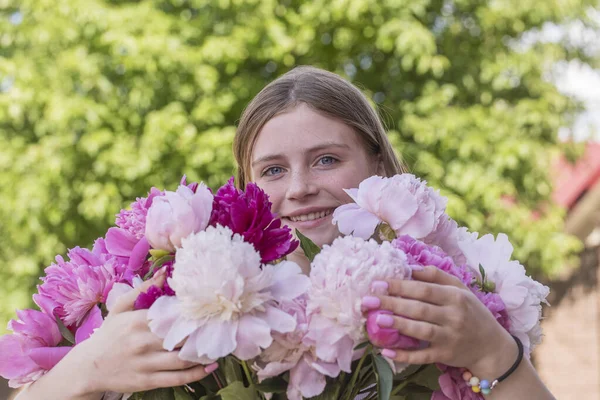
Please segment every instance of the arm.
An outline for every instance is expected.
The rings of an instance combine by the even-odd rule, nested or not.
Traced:
[[[385,355],[399,362],[414,364],[442,363],[449,366],[466,368],[477,377],[491,382],[506,372],[517,359],[518,347],[511,335],[498,323],[492,314],[458,279],[435,268],[426,268],[421,271],[413,271],[413,281],[401,280],[388,280],[388,296],[378,296],[379,302],[378,308],[392,311],[395,315],[386,327],[392,327],[409,336],[429,342],[429,346],[425,349],[413,350],[392,349],[384,350]],[[497,385],[486,398],[499,400],[554,399],[537,374],[530,362],[525,356],[516,370],[505,380]]]
[[[147,290],[152,284],[161,285],[164,280],[164,274],[146,282],[140,287],[120,297],[101,327],[87,340],[74,347],[54,368],[35,382],[27,387],[18,395],[17,400],[100,400],[104,392],[131,393],[163,387],[179,386],[202,379],[216,369],[216,363],[206,367],[181,360],[176,352],[170,352],[163,349],[161,340],[148,329],[147,310],[133,311],[133,305],[141,290]]]

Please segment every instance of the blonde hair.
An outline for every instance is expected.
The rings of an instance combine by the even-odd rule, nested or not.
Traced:
[[[362,92],[348,81],[333,73],[313,67],[301,66],[290,71],[267,85],[248,105],[243,113],[234,138],[233,151],[238,166],[236,183],[242,189],[251,180],[250,169],[252,151],[258,135],[262,128],[268,121],[276,116],[292,109],[300,103],[305,103],[313,109],[326,115],[340,120],[354,129],[362,140],[368,153],[379,156],[384,168],[386,177],[405,172],[405,167],[398,159],[388,138],[381,120]]]

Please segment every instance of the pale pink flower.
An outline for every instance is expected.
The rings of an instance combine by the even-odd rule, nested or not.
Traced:
[[[302,275],[300,267],[294,263],[285,261],[275,265],[261,265],[259,254],[250,243],[244,242],[243,237],[222,226],[211,227],[182,239],[181,248],[177,250],[173,275],[167,281],[176,295],[159,297],[149,310],[148,315],[152,332],[164,339],[163,347],[172,351],[179,342],[186,340],[179,354],[182,359],[205,364],[211,363],[231,353],[244,361],[257,356],[261,350],[271,345],[273,332],[288,333],[295,328],[296,322],[293,317],[277,308],[278,302],[294,299],[305,292],[309,284],[308,277]]]
[[[279,375],[289,370],[290,376],[286,394],[289,400],[299,400],[316,396],[322,393],[326,385],[326,376],[336,377],[340,371],[339,366],[335,363],[327,363],[315,357],[314,342],[307,337],[310,320],[306,312],[307,296],[302,296],[294,300],[283,303],[278,307],[296,319],[296,329],[288,333],[273,333],[273,343],[261,353],[254,367],[258,370],[257,374],[259,381]]]
[[[469,232],[466,227],[459,227],[457,223],[451,218],[447,216],[443,216],[440,220],[435,230],[421,240],[427,244],[440,247],[447,255],[451,257],[456,265],[462,265],[466,263],[466,258],[461,249],[461,245],[466,245],[473,242],[477,239],[478,234]]]
[[[174,252],[176,247],[180,247],[182,239],[193,233],[204,230],[210,221],[213,201],[213,195],[205,184],[200,184],[194,193],[188,186],[180,185],[176,192],[166,191],[163,196],[155,197],[147,213],[145,231],[145,236],[152,248]]]
[[[417,239],[421,239],[432,233],[436,228],[439,222],[445,215],[446,199],[412,174],[402,174],[388,178],[377,176],[373,176],[361,182],[358,189],[345,190],[355,203],[346,204],[339,207],[334,211],[333,222],[337,224],[340,232],[347,235],[351,234],[366,239],[372,237],[378,224],[385,222],[394,230],[397,236],[404,234],[409,235]]]
[[[405,254],[387,242],[379,244],[373,240],[366,241],[357,237],[348,236],[334,240],[331,246],[325,245],[320,253],[315,258],[311,266],[308,311],[311,319],[307,336],[315,342],[316,357],[328,363],[337,363],[341,370],[349,372],[355,346],[367,340],[365,327],[366,319],[361,308],[362,297],[371,293],[371,283],[376,280],[384,280],[388,278],[410,279],[411,271]]]
[[[546,298],[549,293],[549,288],[527,276],[525,269],[517,260],[511,260],[513,248],[505,234],[498,234],[495,241],[492,235],[488,234],[471,243],[467,242],[461,244],[461,249],[465,255],[469,265],[480,280],[479,265],[483,266],[486,276],[486,280],[495,283],[495,293],[498,293],[505,305],[510,323],[509,331],[523,342],[525,353],[528,357],[534,346],[540,342],[541,338],[540,320],[542,315],[542,303],[547,303]]]

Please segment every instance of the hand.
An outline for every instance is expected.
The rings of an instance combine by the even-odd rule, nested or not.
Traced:
[[[391,327],[408,336],[429,342],[428,348],[413,350],[391,349],[384,350],[384,355],[399,362],[414,364],[442,363],[451,366],[467,368],[479,376],[494,378],[507,370],[517,357],[517,347],[511,336],[495,319],[491,312],[479,301],[475,295],[456,278],[434,267],[427,267],[421,271],[413,271],[413,280],[388,280],[388,295],[367,298],[363,299],[363,306],[370,309],[379,308],[393,312],[394,316],[379,316],[377,323],[383,327]]]
[[[133,305],[140,292],[146,290],[152,285],[161,286],[164,282],[164,274],[160,274],[140,287],[120,297],[101,327],[90,338],[74,348],[63,361],[72,365],[72,371],[86,383],[83,391],[87,393],[99,393],[107,391],[127,393],[149,390],[157,388],[178,386],[205,378],[209,374],[217,368],[216,362],[207,367],[179,359],[177,352],[170,352],[163,349],[161,340],[148,329],[147,310],[133,311]]]

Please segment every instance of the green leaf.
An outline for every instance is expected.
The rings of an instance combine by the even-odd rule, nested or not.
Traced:
[[[411,381],[421,386],[423,386],[432,390],[440,390],[439,382],[439,378],[442,372],[433,364],[428,366],[413,377],[412,376]]]
[[[258,384],[254,384],[255,389],[265,393],[285,393],[287,389],[288,384],[283,378],[279,377],[274,377],[265,380]]]
[[[142,400],[175,400],[174,394],[172,388],[160,388],[144,392]]]
[[[75,343],[75,338],[74,336],[64,324],[57,315],[55,318],[60,332],[63,338],[70,343],[74,345]]]
[[[194,397],[189,393],[182,387],[175,387],[174,390],[174,400],[194,400]]]
[[[259,395],[253,387],[244,387],[243,383],[238,381],[231,384],[220,390],[218,393],[221,396],[222,400],[260,400]]]
[[[376,355],[374,358],[378,379],[378,400],[389,400],[393,385],[393,372],[387,361],[380,355]]]
[[[479,270],[482,277],[482,286],[485,281],[485,277],[486,277],[484,268],[483,267],[480,263],[479,265]]]
[[[220,367],[219,368],[223,373],[225,377],[226,384],[229,385],[235,382],[243,382],[243,373],[242,369],[240,365],[232,356],[228,356],[219,360]]]
[[[353,349],[354,351],[362,349],[368,346],[370,342],[366,341],[364,342],[363,342],[359,344]]]
[[[198,400],[221,400],[221,397],[219,395],[213,394],[209,394],[204,396],[203,396]]]
[[[311,263],[314,259],[314,258],[321,250],[314,242],[304,235],[296,228],[295,233],[300,241],[300,245],[306,256]]]

